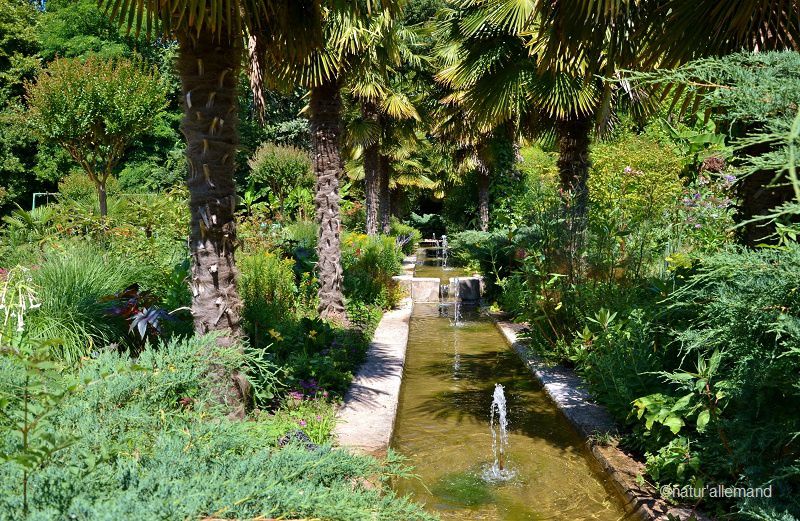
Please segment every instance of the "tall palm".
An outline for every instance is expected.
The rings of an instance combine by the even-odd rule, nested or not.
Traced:
[[[393,162],[399,158],[398,153],[406,150],[401,146],[408,143],[408,135],[413,133],[414,127],[421,121],[412,102],[403,93],[386,89],[381,92],[382,99],[361,101],[360,117],[348,125],[348,143],[354,150],[354,156],[359,160],[365,187],[366,233],[373,236],[379,233],[389,233],[389,218],[391,209],[390,190]]]
[[[418,121],[414,119],[396,119],[385,117],[379,127],[380,134],[374,147],[374,159],[370,160],[367,156],[370,146],[364,146],[365,142],[369,143],[364,128],[368,123],[358,118],[348,124],[348,139],[351,143],[352,158],[346,165],[347,174],[353,181],[364,181],[367,189],[373,183],[372,194],[367,193],[367,203],[372,205],[374,212],[372,225],[367,221],[367,232],[373,235],[379,233],[390,234],[390,219],[394,207],[392,194],[399,195],[402,191],[410,188],[427,190],[435,190],[440,185],[429,175],[431,171],[420,159],[420,147],[425,145],[424,136],[419,136]],[[366,179],[369,167],[375,169],[371,183]],[[370,218],[369,209],[366,216]]]
[[[477,179],[478,211],[478,221],[481,231],[488,231],[490,223],[490,190],[493,174],[500,164],[494,160],[493,148],[499,138],[515,140],[515,132],[508,133],[509,124],[494,125],[481,119],[465,104],[464,91],[454,88],[455,84],[449,82],[444,75],[447,71],[447,64],[445,69],[436,76],[437,80],[452,91],[442,99],[442,103],[433,115],[433,133],[450,148],[455,169],[461,178],[470,172],[474,173]],[[445,64],[447,59],[445,54]]]
[[[341,222],[339,212],[339,184],[342,177],[344,164],[341,151],[343,126],[341,89],[358,58],[366,49],[364,45],[370,42],[370,20],[374,13],[384,13],[391,18],[401,2],[400,0],[356,0],[342,7],[341,0],[324,0],[322,19],[325,44],[303,59],[279,59],[273,62],[274,70],[270,80],[282,85],[299,85],[309,88],[309,116],[312,146],[313,166],[316,177],[315,198],[316,216],[319,227],[317,251],[318,257],[317,271],[320,284],[318,291],[320,316],[337,321],[346,321],[345,303],[343,293],[343,273],[341,265]]]
[[[362,105],[363,121],[359,122],[357,130],[350,133],[350,137],[361,151],[365,186],[366,230],[367,234],[373,236],[379,233],[389,233],[389,219],[391,211],[390,186],[392,176],[393,150],[397,142],[393,141],[397,133],[397,125],[420,120],[413,106],[402,94],[392,93],[379,105],[366,100]],[[400,109],[391,108],[399,100]],[[364,129],[368,133],[361,133]]]
[[[404,26],[388,10],[372,15],[369,20],[369,31],[362,33],[368,39],[363,42],[364,51],[355,60],[348,75],[345,89],[348,95],[360,109],[360,117],[351,122],[348,129],[348,141],[359,150],[363,164],[365,188],[366,228],[367,235],[375,235],[380,232],[388,233],[389,221],[389,183],[391,160],[382,150],[392,144],[388,138],[391,133],[390,126],[411,121],[420,122],[420,117],[414,105],[404,91],[400,68],[404,66],[421,67],[422,59],[415,51],[418,41],[416,32]]]
[[[320,0],[310,0],[141,0],[137,2],[102,0],[112,17],[138,33],[144,27],[148,33],[157,33],[179,42],[177,65],[182,84],[183,110],[182,130],[185,136],[191,214],[189,243],[192,262],[191,270],[192,312],[196,331],[201,334],[218,332],[218,345],[225,347],[235,345],[240,335],[240,299],[236,285],[235,253],[237,242],[234,214],[236,198],[233,176],[237,142],[237,88],[246,34],[268,34],[268,40],[283,54],[294,57],[305,54],[320,41]],[[214,389],[220,400],[233,407],[235,415],[243,415],[249,385],[244,377],[215,366],[211,371],[216,383]]]

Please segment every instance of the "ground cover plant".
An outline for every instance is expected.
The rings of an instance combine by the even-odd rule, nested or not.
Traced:
[[[147,347],[136,359],[106,348],[73,372],[43,359],[34,363],[33,348],[21,343],[13,347],[14,353],[5,352],[1,368],[4,434],[0,445],[5,462],[0,485],[3,491],[0,511],[5,519],[90,519],[139,516],[178,519],[212,516],[231,518],[267,517],[361,519],[375,517],[386,519],[428,519],[418,507],[366,484],[366,479],[384,479],[404,469],[400,466],[330,448],[331,413],[299,402],[271,414],[264,413],[244,423],[217,417],[209,395],[202,390],[209,357],[236,366],[238,353],[214,351],[213,337],[199,340],[177,340]],[[304,444],[284,435],[297,430],[300,424],[309,433],[310,442]],[[22,432],[27,433],[26,443],[21,443]]]

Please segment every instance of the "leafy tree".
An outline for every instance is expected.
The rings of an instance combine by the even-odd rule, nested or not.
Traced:
[[[40,76],[37,83],[27,82],[28,120],[34,132],[43,140],[57,144],[64,148],[81,167],[95,185],[99,200],[101,217],[108,215],[106,183],[134,139],[152,126],[155,119],[166,105],[164,88],[154,73],[141,70],[136,63],[120,59],[116,63],[90,58],[86,62],[64,59],[55,60]]]
[[[35,191],[41,187],[41,183],[33,173],[36,153],[35,142],[17,118],[16,109],[24,93],[24,81],[35,77],[39,62],[39,45],[36,35],[36,28],[39,16],[35,8],[25,0],[0,0],[0,208],[7,202],[18,201],[30,191]]]
[[[41,56],[46,61],[51,61],[58,57],[64,58],[85,57],[94,55],[109,59],[123,57],[132,57],[136,53],[151,60],[155,46],[143,40],[128,36],[105,15],[95,0],[48,0],[36,31],[41,44]]]
[[[36,36],[36,30],[38,14],[34,7],[27,0],[0,0],[0,102],[4,102],[9,99],[21,96],[24,92],[23,81],[34,77],[39,64],[37,56],[39,49],[39,43]]]

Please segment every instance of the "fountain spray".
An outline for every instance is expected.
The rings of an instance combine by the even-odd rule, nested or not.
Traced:
[[[506,413],[507,411],[503,385],[496,384],[493,397],[490,414],[490,425],[492,433],[493,443],[493,450],[495,458],[494,465],[498,471],[503,471],[505,464],[505,450],[508,444],[507,425],[508,425]],[[497,428],[495,428],[495,419],[497,416]]]
[[[512,470],[507,468],[506,456],[505,456],[508,445],[508,425],[506,399],[503,386],[497,383],[494,390],[493,398],[490,410],[490,427],[492,435],[492,447],[494,455],[494,463],[489,467],[485,468],[483,475],[484,480],[490,482],[497,482],[508,481],[514,478],[516,473]]]

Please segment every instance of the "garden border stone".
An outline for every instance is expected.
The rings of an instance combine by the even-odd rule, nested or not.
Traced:
[[[334,432],[340,446],[375,456],[385,456],[393,433],[404,367],[410,320],[413,304],[410,298],[405,298],[399,308],[386,312],[379,323],[369,347],[366,360],[359,369],[345,396],[343,404],[336,413],[337,422]]]
[[[567,367],[546,364],[543,360],[531,352],[518,336],[527,325],[505,321],[503,313],[492,313],[491,317],[507,342],[514,350],[543,387],[545,392],[583,438],[590,452],[604,474],[608,476],[615,489],[623,499],[625,510],[646,521],[667,521],[669,516],[682,521],[693,519],[700,521],[711,521],[708,517],[689,508],[671,505],[661,498],[656,490],[648,484],[640,484],[638,477],[644,473],[644,465],[615,446],[602,444],[597,440],[605,435],[614,435],[618,433],[617,426],[606,409],[593,401],[582,380],[576,373]]]

